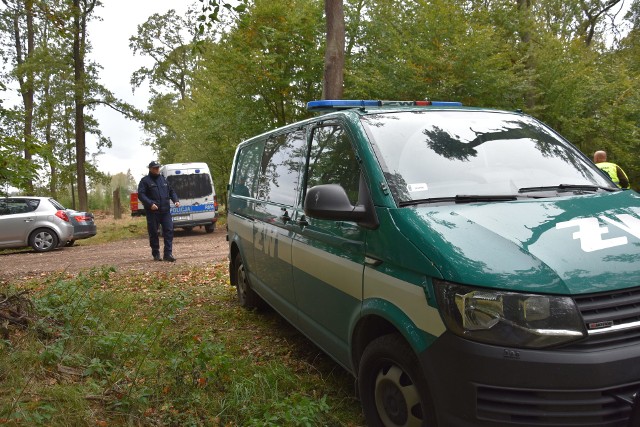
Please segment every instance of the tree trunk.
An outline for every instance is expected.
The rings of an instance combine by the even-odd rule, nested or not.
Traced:
[[[32,144],[34,97],[34,72],[30,67],[26,67],[26,71],[21,71],[18,75],[18,80],[24,108],[24,125],[23,129],[24,145],[24,157],[27,162],[31,161],[32,157],[31,142]],[[25,11],[27,27],[27,50],[24,54],[20,30],[20,16],[19,9],[16,10],[13,22],[16,54],[16,59],[18,66],[22,66],[32,58],[34,50],[33,6],[33,0],[24,0]],[[27,195],[34,195],[33,181],[29,178],[26,182],[26,189]]]
[[[523,46],[522,50],[526,56],[525,69],[528,75],[524,77],[529,79],[529,74],[535,70],[535,59],[531,41],[532,37],[531,34],[533,30],[533,20],[531,16],[531,0],[516,0],[518,15],[520,39]],[[525,104],[528,110],[534,109],[536,103],[534,90],[530,89],[525,92]]]
[[[74,12],[74,37],[73,48],[74,70],[74,92],[75,114],[75,135],[76,157],[76,178],[79,209],[86,212],[88,206],[85,172],[86,154],[85,128],[84,121],[84,102],[85,82],[84,57],[86,20],[83,12],[80,7],[80,0],[73,0]]]
[[[343,0],[325,0],[326,28],[326,47],[322,99],[342,99],[344,89],[343,85],[344,81],[345,45],[345,25]]]

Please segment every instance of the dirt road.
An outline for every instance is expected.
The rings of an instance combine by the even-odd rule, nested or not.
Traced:
[[[214,233],[208,234],[202,229],[197,228],[190,232],[176,229],[173,244],[173,254],[178,260],[174,263],[153,261],[147,238],[129,239],[111,243],[88,245],[81,241],[72,247],[60,248],[50,252],[40,253],[33,251],[11,252],[0,254],[0,281],[11,281],[30,278],[46,273],[67,271],[73,273],[101,266],[114,266],[119,271],[131,270],[136,271],[160,271],[186,265],[203,265],[227,261],[228,246],[225,227],[218,227]]]

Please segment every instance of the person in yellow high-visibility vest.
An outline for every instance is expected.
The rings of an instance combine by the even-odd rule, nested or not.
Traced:
[[[614,163],[607,162],[607,155],[605,151],[596,151],[594,154],[594,162],[598,168],[602,170],[610,176],[613,181],[618,187],[628,189],[630,184],[627,176],[620,166]]]

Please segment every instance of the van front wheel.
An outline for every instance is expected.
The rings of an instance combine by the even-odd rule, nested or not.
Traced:
[[[432,427],[437,426],[435,414],[426,379],[420,370],[417,358],[408,343],[397,333],[380,337],[371,342],[366,348],[362,356],[358,374],[358,385],[362,406],[369,427],[392,427],[399,426]]]
[[[256,308],[260,308],[262,303],[260,296],[256,294],[251,287],[248,278],[241,255],[237,253],[234,259],[234,283],[232,284],[236,286],[239,304],[243,307],[249,309]]]

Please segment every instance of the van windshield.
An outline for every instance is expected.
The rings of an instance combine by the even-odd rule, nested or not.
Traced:
[[[590,161],[550,129],[535,119],[512,112],[458,111],[413,111],[364,115],[361,120],[373,144],[391,190],[398,203],[403,204],[414,201],[453,198],[463,195],[516,195],[536,189],[559,187],[616,189]]]
[[[204,173],[199,174],[189,174],[171,175],[167,177],[167,180],[180,199],[191,199],[207,197],[212,195],[213,191],[210,175]]]

